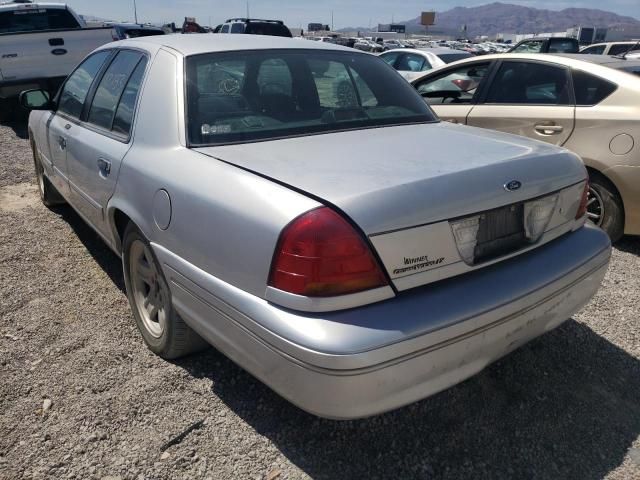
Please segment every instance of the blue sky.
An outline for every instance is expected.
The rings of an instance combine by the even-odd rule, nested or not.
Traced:
[[[438,0],[428,1],[404,0],[400,2],[392,0],[250,0],[250,15],[254,17],[283,19],[291,27],[305,26],[310,22],[330,23],[332,9],[334,13],[335,28],[375,25],[379,23],[388,23],[393,18],[397,21],[415,18],[423,10],[443,11],[458,6],[474,6],[488,3],[492,0],[462,0],[450,1]],[[182,22],[184,16],[195,16],[200,24],[207,25],[210,17],[213,26],[229,17],[246,15],[246,0],[136,0],[139,21],[159,22],[170,21]],[[640,19],[640,0],[609,0],[605,2],[598,0],[503,0],[504,2],[557,10],[570,7],[599,8]],[[74,9],[82,14],[117,20],[133,20],[133,0],[66,0]]]

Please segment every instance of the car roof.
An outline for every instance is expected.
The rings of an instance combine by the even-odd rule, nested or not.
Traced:
[[[127,46],[147,49],[153,51],[159,50],[164,47],[175,51],[184,56],[188,56],[209,53],[245,50],[286,49],[315,50],[336,50],[350,52],[356,55],[360,55],[365,53],[346,47],[320,42],[313,42],[303,43],[295,41],[291,38],[285,37],[238,34],[229,35],[206,33],[202,34],[173,34],[129,39],[104,45],[103,48],[123,47]]]

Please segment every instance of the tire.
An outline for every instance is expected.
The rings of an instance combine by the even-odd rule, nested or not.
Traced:
[[[32,139],[31,145],[33,156],[36,179],[41,200],[44,205],[50,208],[67,203],[55,187],[49,180],[44,173],[44,169],[35,144]]]
[[[624,235],[624,209],[622,201],[615,187],[610,181],[600,174],[596,172],[590,172],[590,185],[588,209],[588,218],[608,234],[612,242],[618,241]]]
[[[129,223],[125,230],[122,252],[123,271],[127,295],[137,327],[149,349],[163,359],[175,359],[207,348],[208,344],[193,330],[185,323],[173,307],[169,287],[148,241],[133,223]]]

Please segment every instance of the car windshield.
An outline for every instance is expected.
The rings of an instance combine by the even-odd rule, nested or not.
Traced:
[[[188,57],[186,62],[187,96],[187,117],[190,145],[195,146],[247,142],[344,130],[438,121],[434,114],[411,86],[380,59],[372,55],[335,51],[323,51],[295,49],[214,53]]]
[[[0,12],[0,34],[48,30],[77,29],[82,28],[70,12],[65,9],[51,9],[35,8],[33,9],[22,9]]]
[[[461,52],[461,53],[439,54],[438,57],[443,61],[448,64],[456,61],[472,57],[474,55],[467,53]]]

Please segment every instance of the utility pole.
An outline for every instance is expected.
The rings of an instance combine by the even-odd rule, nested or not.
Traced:
[[[135,23],[138,24],[137,10],[136,1],[137,0],[133,0],[134,8],[134,13]]]
[[[247,0],[246,5],[246,18],[250,18],[250,13],[249,0]]]
[[[332,9],[331,14],[331,30],[333,33],[334,29],[334,13]]]

